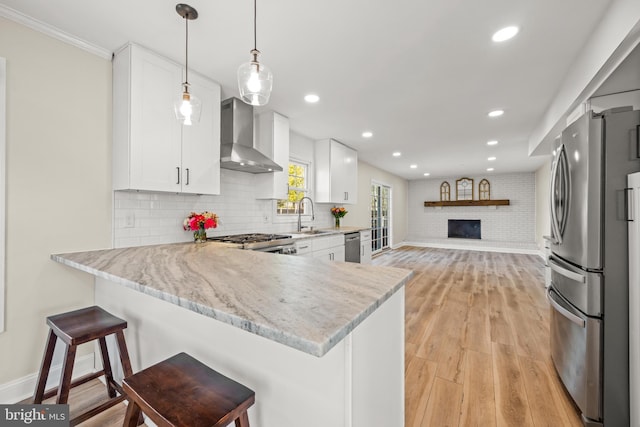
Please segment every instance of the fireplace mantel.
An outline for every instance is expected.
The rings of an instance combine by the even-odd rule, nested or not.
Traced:
[[[467,200],[445,201],[425,201],[424,204],[425,207],[462,206],[499,206],[510,205],[510,199],[497,199],[495,200]]]

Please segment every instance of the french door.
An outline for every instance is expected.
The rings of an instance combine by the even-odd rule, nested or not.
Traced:
[[[390,247],[390,227],[391,187],[377,183],[372,183],[371,190],[371,218],[372,238],[371,242],[372,246],[372,253],[376,253]]]

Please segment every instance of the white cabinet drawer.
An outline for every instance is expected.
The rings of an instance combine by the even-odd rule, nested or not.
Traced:
[[[364,241],[370,241],[371,239],[371,230],[368,230],[364,231],[360,231],[360,238],[361,242]]]
[[[313,251],[317,251],[338,246],[344,246],[344,234],[336,234],[328,236],[320,237],[316,237],[311,239],[312,249]]]
[[[312,239],[305,239],[295,243],[296,249],[296,254],[299,255],[306,256],[304,255],[309,255],[311,254],[313,250],[312,245]]]

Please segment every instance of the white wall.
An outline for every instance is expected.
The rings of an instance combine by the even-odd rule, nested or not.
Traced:
[[[549,158],[535,173],[535,181],[536,193],[535,197],[536,203],[536,244],[541,251],[544,250],[544,241],[543,236],[550,236],[550,180],[551,158]]]
[[[535,173],[522,173],[469,177],[474,179],[474,198],[478,199],[478,184],[482,178],[487,178],[491,185],[491,199],[510,199],[510,206],[486,207],[482,206],[466,207],[424,207],[424,201],[440,200],[440,186],[443,181],[448,181],[451,186],[451,199],[455,201],[455,181],[461,177],[409,181],[409,225],[407,242],[436,246],[464,247],[471,249],[487,248],[494,249],[536,251]],[[447,219],[480,219],[482,240],[465,239],[447,239]]]
[[[397,245],[404,241],[407,235],[408,223],[407,201],[409,184],[407,180],[382,170],[362,161],[358,161],[358,201],[357,205],[344,205],[349,212],[342,220],[341,224],[347,226],[371,226],[371,186],[374,181],[391,187],[392,191],[391,195],[392,199],[391,212],[392,217],[391,246]]]
[[[110,171],[111,121],[111,62],[0,17],[0,55],[7,59],[7,181],[6,296],[6,331],[0,335],[0,385],[17,380],[38,370],[46,338],[45,316],[90,305],[94,302],[92,277],[49,260],[50,253],[87,250],[111,246],[111,175]]]

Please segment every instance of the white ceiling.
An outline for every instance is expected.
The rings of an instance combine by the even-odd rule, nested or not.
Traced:
[[[493,174],[536,170],[546,159],[527,156],[528,139],[548,107],[575,57],[612,0],[483,0],[402,0],[398,1],[336,0],[309,1],[293,0],[258,1],[258,49],[262,50],[261,60],[274,71],[274,88],[268,108],[290,117],[292,130],[313,139],[334,138],[358,150],[361,160],[408,179],[422,179],[425,171],[438,176],[487,175],[486,167],[495,167]],[[131,40],[178,61],[184,61],[184,22],[175,11],[176,0],[0,0],[5,6],[46,23],[98,47],[113,51]],[[224,97],[237,96],[236,67],[248,60],[252,42],[252,0],[188,0],[201,16],[190,24],[189,60],[191,67],[221,83]],[[520,33],[511,40],[498,45],[490,40],[493,32],[508,25],[520,26]],[[319,104],[305,104],[302,96],[312,92],[321,96]],[[489,119],[486,112],[498,108],[506,111],[501,118]],[[375,135],[366,141],[360,133],[370,129]],[[487,147],[487,140],[499,140],[497,147]],[[393,151],[403,152],[400,158],[391,157]],[[489,163],[488,156],[498,157]]]

